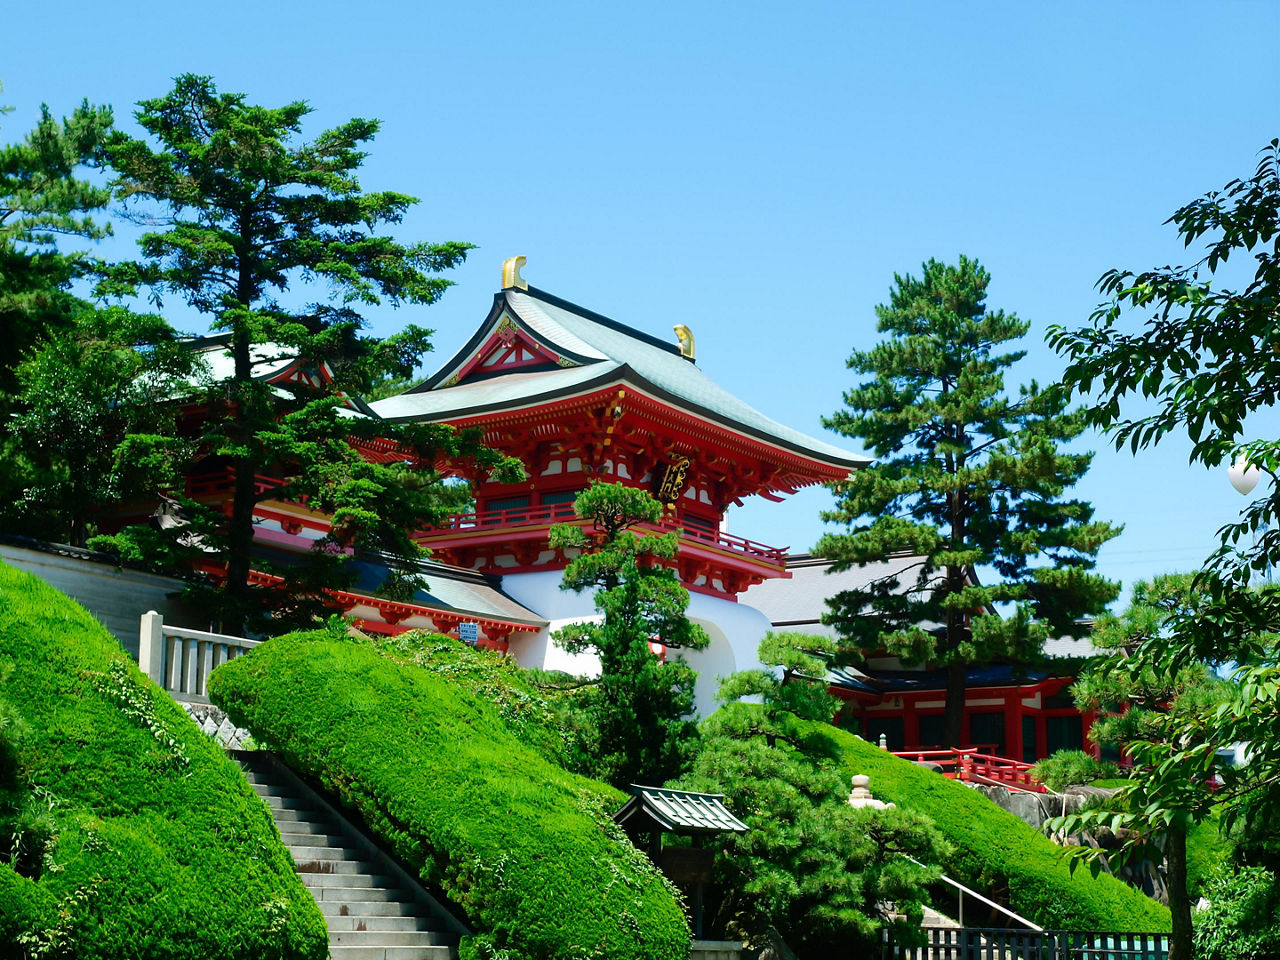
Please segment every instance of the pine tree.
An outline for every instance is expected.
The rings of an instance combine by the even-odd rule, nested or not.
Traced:
[[[451,283],[437,273],[459,264],[470,246],[461,242],[403,245],[379,231],[399,223],[416,198],[393,192],[366,192],[356,177],[379,123],[357,118],[300,143],[303,120],[312,109],[301,101],[273,109],[247,103],[244,95],[219,93],[210,78],[184,75],[166,96],[141,102],[135,116],[152,141],[117,132],[105,147],[119,194],[136,220],[154,227],[140,237],[142,260],[111,267],[98,288],[103,295],[131,296],[146,288],[155,300],[174,294],[208,318],[212,330],[226,334],[234,371],[189,398],[203,405],[196,435],[178,446],[164,438],[136,442],[139,456],[158,456],[166,449],[226,461],[234,477],[229,516],[180,497],[186,523],[165,536],[132,527],[110,543],[126,555],[171,557],[184,552],[222,565],[224,587],[211,598],[224,629],[237,633],[255,612],[270,611],[277,619],[305,619],[317,609],[323,587],[342,587],[344,552],[387,552],[410,570],[418,551],[408,532],[467,507],[468,490],[443,484],[434,467],[442,459],[473,457],[481,469],[514,467],[478,445],[477,437],[434,426],[396,427],[370,417],[346,416],[340,407],[384,375],[408,376],[429,344],[429,331],[413,325],[384,340],[362,335],[361,306],[434,303]],[[267,497],[306,501],[332,517],[332,530],[303,563],[273,568],[286,579],[286,590],[259,590],[250,585],[255,503]],[[254,362],[263,352],[272,357],[300,356],[325,375],[284,388],[254,379]],[[398,441],[405,455],[397,463],[373,463],[362,457],[349,441],[374,436]],[[327,299],[307,304],[291,294],[303,282]],[[284,484],[263,490],[255,475],[280,470]],[[273,571],[263,558],[253,558],[255,568]]]
[[[592,758],[590,773],[623,789],[634,783],[659,785],[680,774],[693,756],[698,738],[693,719],[695,672],[682,659],[660,660],[649,646],[656,638],[670,650],[705,648],[709,640],[704,630],[685,617],[690,597],[673,570],[659,562],[676,556],[677,535],[636,534],[629,528],[642,523],[656,523],[663,507],[645,491],[619,484],[594,483],[575,498],[575,514],[592,525],[559,524],[551,528],[551,546],[581,551],[564,570],[562,587],[577,592],[595,589],[594,601],[604,620],[570,625],[555,634],[556,642],[571,653],[593,652],[600,659],[600,675],[586,701]]]
[[[751,828],[745,833],[719,835],[710,841],[716,852],[710,907],[714,933],[760,941],[773,926],[801,956],[849,956],[872,952],[887,928],[898,944],[918,943],[925,890],[939,875],[933,864],[947,847],[926,817],[899,809],[856,809],[848,803],[849,783],[839,769],[840,748],[825,731],[840,704],[822,681],[835,647],[829,637],[789,633],[765,634],[758,657],[766,669],[739,672],[723,680],[718,698],[726,705],[701,723],[702,748],[680,788],[722,794],[729,809]]]
[[[98,151],[112,124],[111,108],[91,106],[86,100],[67,118],[56,120],[44,105],[37,127],[20,142],[0,147],[0,344],[5,344],[0,359],[0,413],[4,413],[4,396],[16,390],[13,369],[29,349],[43,340],[49,331],[67,328],[88,305],[69,290],[73,281],[84,275],[91,262],[85,254],[60,250],[56,241],[62,236],[94,241],[110,234],[110,225],[95,217],[112,199],[109,189],[84,177],[85,170],[96,165]]]
[[[824,421],[829,428],[862,441],[878,462],[836,486],[837,504],[823,519],[848,526],[847,532],[825,535],[815,549],[841,571],[906,551],[915,557],[901,575],[831,597],[827,620],[838,628],[852,657],[883,649],[909,663],[946,668],[945,745],[960,745],[967,667],[1007,659],[1025,663],[1039,654],[1047,637],[1078,634],[1077,618],[1102,611],[1117,594],[1119,586],[1091,572],[1099,547],[1120,532],[1114,525],[1093,521],[1091,504],[1063,496],[1087,471],[1092,454],[1062,452],[1061,445],[1082,433],[1084,416],[1067,410],[1060,392],[1028,384],[1013,399],[1005,393],[1004,374],[1025,351],[1000,352],[1027,332],[1028,323],[985,304],[989,275],[977,262],[962,256],[957,266],[927,261],[921,277],[896,276],[889,303],[877,306],[878,330],[889,337],[868,351],[854,351],[847,366],[868,378],[844,394],[845,408]]]

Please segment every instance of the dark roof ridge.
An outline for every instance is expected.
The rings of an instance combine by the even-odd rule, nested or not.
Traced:
[[[530,285],[527,289],[522,290],[513,288],[517,292],[524,293],[595,322],[669,352],[683,357],[679,346],[638,329]]]

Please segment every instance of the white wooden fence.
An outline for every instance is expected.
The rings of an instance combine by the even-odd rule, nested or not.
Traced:
[[[164,625],[162,615],[154,611],[149,611],[141,616],[139,647],[139,668],[177,700],[198,703],[209,703],[206,691],[207,677],[215,667],[246,652],[260,642],[244,638]]]

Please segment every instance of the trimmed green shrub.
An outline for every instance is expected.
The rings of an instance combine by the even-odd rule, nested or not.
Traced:
[[[477,935],[463,942],[464,957],[502,956],[535,960],[589,956],[622,960],[681,960],[689,955],[690,936],[676,891],[644,856],[627,842],[608,815],[626,800],[619,791],[561,770],[513,735],[492,703],[446,676],[381,655],[374,644],[321,632],[280,637],[215,670],[209,693],[240,724],[280,753],[290,766],[317,781],[361,815],[373,833],[464,910]]]
[[[1206,894],[1207,885],[1215,877],[1228,871],[1236,848],[1235,842],[1220,832],[1221,807],[1215,807],[1205,821],[1193,825],[1188,829],[1186,847],[1188,893],[1193,903]]]
[[[1022,820],[996,806],[979,793],[955,781],[882,750],[840,729],[834,734],[843,751],[841,763],[845,775],[867,774],[876,797],[931,817],[938,831],[954,845],[954,852],[943,864],[946,874],[1006,904],[1010,909],[1044,927],[1053,929],[1167,932],[1170,928],[1169,910],[1108,874],[1093,877],[1086,868],[1071,871],[1058,846]]]
[[[1035,764],[1030,771],[1032,777],[1053,791],[1058,792],[1069,786],[1092,783],[1099,780],[1119,777],[1121,772],[1117,765],[1097,759],[1082,750],[1061,750]]]
[[[18,765],[0,792],[9,815],[8,850],[0,850],[0,956],[220,960],[248,957],[320,960],[328,955],[328,934],[317,906],[295,872],[269,812],[236,765],[131,663],[114,638],[85,610],[40,580],[0,563],[0,698],[21,717],[22,734],[13,743]],[[21,835],[29,848],[15,858],[13,837]]]
[[[511,733],[524,744],[533,748],[554,764],[571,769],[571,757],[583,748],[563,722],[562,711],[556,707],[572,697],[557,686],[541,687],[535,682],[538,676],[550,678],[551,674],[521,668],[514,659],[496,651],[472,646],[442,634],[408,630],[393,637],[373,635],[368,639],[383,655],[402,663],[425,668],[436,675],[457,683],[492,704]]]

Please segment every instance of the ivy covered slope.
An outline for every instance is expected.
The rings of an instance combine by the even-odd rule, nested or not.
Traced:
[[[328,953],[327,931],[313,899],[299,880],[267,810],[233,762],[133,665],[114,638],[83,608],[38,579],[0,563],[0,847],[0,956],[220,960],[246,957],[323,959]]]
[[[691,938],[675,892],[643,855],[628,843],[608,817],[626,798],[611,787],[565,772],[515,736],[492,704],[465,684],[397,657],[383,656],[373,643],[322,631],[277,638],[214,671],[209,694],[240,724],[279,751],[290,766],[316,780],[361,814],[371,830],[428,883],[439,886],[465,913],[476,935],[462,943],[463,957],[492,957],[498,950],[514,960],[591,957],[631,960],[665,960],[688,957]]]
[[[840,729],[834,733],[843,750],[843,765],[846,775],[869,775],[875,797],[932,817],[937,828],[955,847],[952,857],[943,865],[945,872],[981,892],[990,893],[1021,915],[1049,929],[1168,932],[1171,918],[1166,908],[1110,875],[1092,876],[1086,866],[1072,873],[1058,846],[1023,821],[994,805],[979,793],[945,777],[890,754]]]

